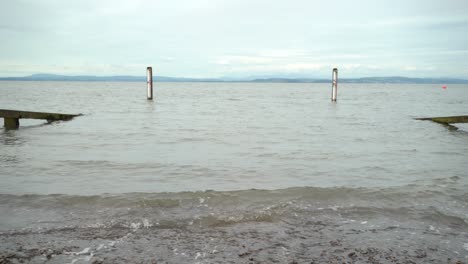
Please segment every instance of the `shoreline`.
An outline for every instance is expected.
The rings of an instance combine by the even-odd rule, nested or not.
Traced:
[[[140,223],[134,223],[128,227],[116,225],[104,227],[99,225],[93,226],[70,226],[32,231],[20,230],[0,233],[0,263],[16,263],[25,261],[29,263],[220,263],[436,263],[459,264],[466,263],[468,244],[458,244],[456,240],[465,242],[468,237],[466,233],[448,230],[444,227],[417,227],[418,222],[402,216],[392,218],[376,216],[383,225],[372,225],[366,221],[344,221],[339,213],[296,218],[295,219],[283,218],[273,222],[247,222],[207,227],[195,222],[186,226],[166,228],[163,224],[156,226],[144,221]],[[370,223],[378,220],[369,218]]]

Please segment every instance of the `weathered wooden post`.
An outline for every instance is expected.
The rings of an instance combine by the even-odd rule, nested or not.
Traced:
[[[147,98],[148,100],[152,100],[153,98],[153,82],[152,67],[147,67]]]
[[[332,77],[332,95],[331,100],[334,102],[338,101],[337,100],[337,90],[338,74],[338,70],[337,68],[333,68]]]
[[[12,118],[4,117],[4,127],[7,129],[18,129],[19,127],[19,119],[17,118]]]

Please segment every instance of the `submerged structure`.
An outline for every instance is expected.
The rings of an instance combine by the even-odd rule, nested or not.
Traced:
[[[70,120],[75,117],[83,114],[64,114],[58,113],[38,112],[11,110],[0,109],[0,117],[4,119],[4,127],[7,129],[15,129],[19,128],[19,119],[40,119],[47,120],[47,122],[60,121],[65,121]]]

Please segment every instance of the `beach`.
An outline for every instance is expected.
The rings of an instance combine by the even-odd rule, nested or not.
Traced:
[[[414,120],[419,117],[466,115],[468,92],[466,84],[450,85],[446,90],[432,84],[347,84],[339,87],[337,103],[330,102],[331,84],[249,83],[155,83],[154,101],[146,100],[146,84],[127,82],[0,82],[0,106],[5,109],[82,114],[72,120],[49,123],[21,119],[19,130],[0,130],[0,263],[362,263],[466,263],[468,259],[468,162],[468,133],[464,126],[453,129],[428,121]]]

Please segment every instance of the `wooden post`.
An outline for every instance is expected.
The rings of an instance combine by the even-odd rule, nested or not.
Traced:
[[[4,127],[7,129],[18,129],[19,127],[19,119],[17,118],[10,118],[4,117]]]
[[[147,67],[147,98],[148,100],[152,100],[153,98],[153,82],[152,67]]]
[[[334,102],[338,101],[337,100],[337,90],[338,74],[338,70],[337,68],[333,68],[332,77],[332,95],[331,100]]]

